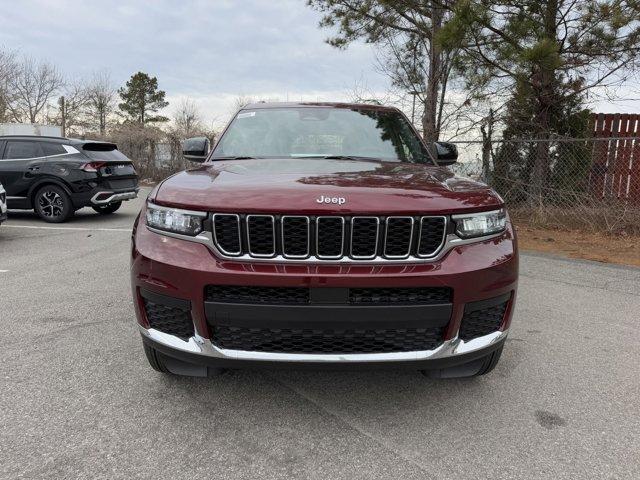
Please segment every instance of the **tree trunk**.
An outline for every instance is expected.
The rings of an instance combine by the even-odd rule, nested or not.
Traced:
[[[422,118],[423,134],[425,142],[436,142],[439,138],[439,131],[437,121],[439,90],[442,73],[442,54],[441,49],[435,40],[438,33],[442,26],[444,13],[442,7],[431,4],[432,18],[432,26],[429,57],[429,65],[424,102],[424,110]]]
[[[487,183],[491,182],[490,176],[491,174],[490,163],[492,147],[492,138],[494,118],[493,117],[493,111],[491,108],[487,118],[487,122],[481,126],[482,139],[482,166],[483,180]]]
[[[535,96],[537,101],[535,118],[537,127],[537,142],[535,152],[535,159],[531,176],[531,203],[540,204],[544,201],[543,195],[544,189],[548,181],[548,175],[550,168],[550,144],[552,116],[551,111],[554,101],[554,83],[556,72],[552,62],[543,60],[537,66],[538,71],[534,73]],[[543,40],[548,40],[552,42],[557,42],[557,29],[556,18],[558,11],[558,0],[548,0],[545,18],[545,31]]]

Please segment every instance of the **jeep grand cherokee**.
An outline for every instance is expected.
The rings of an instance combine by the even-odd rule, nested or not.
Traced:
[[[204,163],[199,167],[176,174],[162,182],[150,194],[136,222],[133,235],[131,280],[138,322],[146,355],[153,369],[163,372],[204,376],[226,367],[291,365],[340,366],[409,366],[436,377],[478,376],[495,368],[507,335],[515,301],[518,270],[516,238],[502,199],[485,184],[456,176],[444,165],[453,163],[458,153],[452,144],[425,145],[404,115],[392,107],[338,104],[259,104],[249,105],[237,113],[210,154],[206,138],[185,141],[184,157]]]

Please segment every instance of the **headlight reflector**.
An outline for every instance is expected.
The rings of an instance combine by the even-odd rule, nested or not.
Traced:
[[[483,212],[471,214],[453,215],[453,219],[456,226],[456,234],[462,238],[470,238],[490,235],[504,231],[506,224],[506,213],[505,209],[501,209],[488,212]]]
[[[192,236],[195,236],[202,231],[202,220],[206,217],[206,213],[202,212],[190,211],[158,206],[148,202],[146,212],[146,220],[149,227],[169,232]]]

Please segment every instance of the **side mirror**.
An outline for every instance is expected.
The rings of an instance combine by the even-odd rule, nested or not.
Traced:
[[[205,161],[209,153],[210,147],[209,139],[205,137],[193,137],[195,138],[190,138],[183,141],[182,150],[183,157],[188,160],[201,163]]]
[[[458,154],[457,147],[455,144],[447,142],[435,142],[436,158],[438,164],[444,166],[451,165],[457,162]]]

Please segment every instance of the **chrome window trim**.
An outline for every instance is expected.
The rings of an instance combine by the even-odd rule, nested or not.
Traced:
[[[282,256],[288,259],[307,259],[310,255],[311,241],[310,220],[309,216],[299,215],[284,215],[280,217],[281,242]],[[284,226],[285,220],[290,218],[302,218],[306,220],[307,230],[307,249],[305,255],[290,255],[286,254],[285,249],[285,243]]]
[[[385,228],[384,241],[383,254],[384,258],[391,259],[406,259],[410,257],[411,253],[411,249],[413,242],[414,227],[415,221],[413,217],[409,216],[388,216],[385,221]],[[388,228],[390,219],[410,219],[411,223],[411,231],[410,235],[409,240],[408,250],[406,255],[388,255],[387,252]]]
[[[376,258],[378,250],[380,233],[380,218],[376,216],[353,216],[351,219],[351,226],[350,237],[349,254],[350,258],[357,260],[371,260]],[[374,253],[372,256],[358,256],[353,254],[353,241],[354,221],[357,219],[376,219],[376,229],[377,227]]]
[[[446,242],[447,235],[447,231],[449,226],[447,216],[422,216],[420,220],[420,226],[417,245],[416,250],[416,258],[426,259],[434,257],[439,254],[438,253],[444,246]],[[442,238],[438,247],[432,254],[426,255],[422,255],[419,253],[422,234],[423,224],[425,219],[432,219],[434,218],[442,218],[444,221],[444,225]]]
[[[241,220],[239,214],[225,213],[217,213],[212,216],[212,229],[213,241],[216,247],[224,254],[232,257],[236,257],[242,255],[242,247],[241,226],[240,224]],[[221,247],[216,235],[216,230],[215,226],[216,222],[216,217],[220,217],[218,216],[235,217],[236,221],[238,238],[239,246],[239,250],[236,252],[229,252],[225,250]]]
[[[275,224],[275,218],[273,215],[261,214],[251,214],[246,216],[245,220],[246,226],[247,247],[248,253],[251,258],[274,258],[276,255],[276,250],[277,240]],[[272,247],[272,254],[256,254],[251,252],[251,248],[250,231],[249,222],[251,218],[271,218],[271,226],[273,238]]]
[[[316,258],[323,260],[338,260],[344,258],[344,248],[345,220],[343,216],[338,216],[335,215],[331,216],[317,216],[316,219],[315,246]],[[340,254],[336,256],[324,256],[319,255],[319,238],[318,240],[319,232],[319,223],[321,219],[331,219],[333,218],[337,218],[341,220],[342,233],[341,238],[341,247]]]

